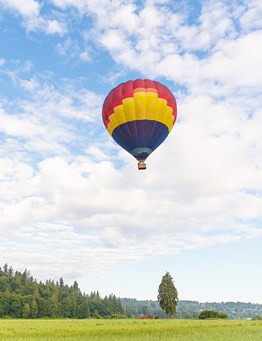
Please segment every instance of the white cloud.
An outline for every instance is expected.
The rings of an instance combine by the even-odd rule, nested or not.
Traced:
[[[27,91],[33,91],[37,89],[38,85],[36,81],[37,80],[32,79],[26,80],[20,79],[20,84],[22,88],[23,88]]]
[[[55,20],[47,20],[47,24],[46,33],[51,34],[55,34],[55,33],[63,35],[64,34],[66,30],[64,26],[59,21]]]
[[[23,22],[25,26],[28,31],[42,31],[48,34],[57,34],[62,35],[66,32],[66,28],[64,24],[55,19],[49,19],[41,15],[40,11],[42,6],[38,1],[32,0],[0,0],[0,5],[2,3],[3,9],[7,9],[19,14],[23,18]]]
[[[207,63],[206,68],[203,70],[208,77],[213,78],[217,81],[220,81],[227,84],[233,85],[235,89],[243,87],[256,87],[261,85],[261,80],[262,72],[260,72],[259,64],[262,57],[262,48],[259,43],[262,39],[262,32],[253,32],[232,41],[226,40],[219,42],[213,55]]]
[[[81,52],[79,56],[82,61],[89,61],[90,60],[90,56],[88,51],[86,50],[82,52]]]
[[[201,14],[198,19],[198,23],[188,24],[186,14],[180,11],[173,13],[165,3],[146,2],[144,6],[138,7],[131,3],[124,3],[120,1],[113,4],[107,1],[103,1],[103,6],[97,6],[97,2],[85,1],[72,2],[59,0],[52,3],[63,8],[70,6],[76,7],[79,11],[93,16],[95,23],[87,39],[98,41],[110,52],[115,61],[129,69],[141,72],[147,77],[165,77],[171,80],[198,88],[199,81],[205,86],[201,87],[209,90],[209,94],[213,96],[227,95],[241,86],[254,87],[261,78],[258,64],[261,58],[260,38],[260,32],[253,32],[248,35],[244,35],[239,32],[236,22],[240,20],[253,9],[258,10],[260,5],[255,0],[246,7],[217,1],[207,1],[202,4]],[[199,56],[199,53],[207,52],[206,57]],[[259,18],[258,11],[252,11]],[[109,16],[113,20],[108,20]]]
[[[245,5],[246,9],[242,11],[239,17],[239,20],[241,25],[243,29],[248,30],[257,29],[261,29],[262,23],[262,6],[261,1],[257,0],[250,0],[252,1],[248,1]]]
[[[111,31],[107,31],[105,35],[103,36],[101,41],[104,46],[109,49],[118,51],[119,49],[120,48],[124,46],[124,38],[119,30],[109,30]]]
[[[27,17],[29,17],[38,16],[40,11],[40,6],[38,2],[34,0],[18,0],[20,1],[14,0],[0,0],[0,2],[3,6],[16,11],[21,15]]]
[[[123,264],[161,255],[172,254],[188,249],[235,241],[244,238],[261,235],[261,230],[255,227],[247,229],[246,224],[238,221],[255,219],[261,216],[261,199],[245,192],[232,191],[232,187],[227,189],[226,194],[222,189],[231,182],[219,178],[215,188],[209,176],[209,172],[205,172],[206,181],[198,179],[194,184],[195,175],[194,171],[187,173],[184,183],[180,182],[181,172],[186,170],[185,160],[180,156],[179,163],[185,166],[176,169],[176,174],[171,174],[167,164],[165,169],[152,160],[148,175],[142,179],[140,173],[135,173],[129,165],[121,170],[114,169],[109,161],[92,162],[86,157],[76,158],[72,161],[57,157],[48,159],[38,164],[38,172],[34,171],[27,166],[7,159],[3,165],[8,180],[9,196],[5,197],[5,191],[1,191],[5,206],[1,213],[2,238],[12,235],[12,251],[9,255],[3,250],[7,260],[19,265],[18,256],[26,246],[33,255],[36,247],[41,255],[49,254],[45,257],[28,258],[27,263],[39,276],[39,263],[42,271],[50,262],[55,264],[52,270],[54,275],[59,272],[68,277],[77,275],[74,270],[77,264],[79,269],[86,269],[91,272],[118,264]],[[163,188],[159,197],[158,183]],[[13,175],[12,169],[17,169],[17,176]],[[195,164],[195,172],[199,170],[199,165]],[[211,232],[211,236],[204,236],[207,231]],[[165,188],[162,178],[167,179]],[[19,242],[19,251],[14,250]],[[6,246],[6,239],[2,244],[2,248]],[[12,179],[8,178],[8,174],[12,174]],[[175,188],[175,192],[168,189]],[[10,194],[13,193],[14,202]],[[156,171],[151,171],[154,166]],[[195,196],[190,192],[195,192]],[[22,241],[26,239],[26,244]]]
[[[86,149],[86,144],[95,132],[95,128],[90,129],[89,124],[93,125],[100,113],[102,97],[86,89],[76,89],[74,84],[66,80],[62,85],[61,90],[57,87],[51,86],[51,80],[42,75],[27,79],[21,79],[18,73],[12,72],[12,76],[14,80],[14,85],[19,86],[26,91],[24,98],[14,100],[11,105],[6,105],[6,110],[0,107],[0,115],[1,119],[0,128],[3,138],[2,146],[4,155],[18,151],[21,153],[20,157],[26,157],[26,153],[31,153],[38,154],[42,157],[52,154],[63,155],[68,155],[71,148],[76,148],[79,152]],[[78,120],[82,121],[80,130],[75,125]],[[32,160],[31,155],[28,160]]]
[[[72,135],[64,130],[62,126],[52,126],[58,120],[52,119],[46,125],[43,119],[36,115],[32,116],[27,114],[13,115],[8,114],[1,110],[0,113],[1,121],[0,128],[0,132],[6,135],[5,144],[5,155],[16,150],[23,154],[30,151],[39,153],[44,155],[47,153],[66,153],[66,150],[61,143],[63,141],[68,141],[72,140]]]
[[[75,40],[70,38],[66,38],[63,42],[57,44],[56,49],[58,53],[59,54],[64,57],[65,62],[66,61],[71,60],[77,60],[87,61],[89,58],[88,52],[85,50],[81,52],[81,49],[78,42]]]

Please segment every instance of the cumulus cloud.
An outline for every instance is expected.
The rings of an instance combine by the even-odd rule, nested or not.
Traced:
[[[18,1],[14,0],[0,0],[0,4],[4,7],[1,9],[6,9],[19,15],[23,18],[23,22],[28,31],[42,31],[48,34],[57,34],[62,35],[65,33],[66,29],[65,25],[61,22],[55,19],[50,19],[45,17],[41,15],[41,9],[42,5],[38,1],[34,0],[22,0]]]
[[[63,83],[62,91],[53,85],[47,80],[35,77],[27,79],[21,79],[19,73],[12,73],[12,79],[15,80],[14,85],[22,88],[25,92],[23,100],[19,98],[13,101],[11,106],[5,109],[0,107],[0,116],[1,118],[0,131],[3,135],[3,154],[7,154],[19,150],[24,157],[26,153],[36,153],[43,157],[52,154],[66,154],[70,153],[70,148],[78,150],[84,150],[87,146],[82,142],[87,140],[96,131],[88,128],[88,123],[92,125],[97,116],[100,112],[101,102],[101,96],[92,92],[87,89],[76,89],[73,83]],[[82,127],[80,130],[75,124],[77,120],[82,121]]]
[[[246,35],[238,30],[238,25],[248,20],[244,17],[250,17],[252,12],[252,22],[255,23],[259,16],[260,5],[258,1],[252,1],[247,5],[237,6],[228,2],[212,1],[207,1],[202,4],[201,11],[197,23],[188,23],[187,12],[180,9],[174,13],[166,2],[146,2],[144,6],[138,6],[131,2],[123,3],[119,1],[113,3],[103,0],[103,6],[98,6],[97,2],[85,0],[74,2],[70,0],[53,0],[53,4],[61,8],[74,7],[81,13],[93,16],[95,24],[91,30],[92,34],[86,35],[89,39],[100,43],[108,50],[115,61],[129,69],[141,72],[147,77],[164,77],[178,83],[197,88],[200,80],[206,89],[210,89],[210,95],[216,96],[227,95],[227,91],[234,91],[241,86],[254,87],[261,77],[258,64],[261,58],[260,42],[261,38],[261,32],[252,32]],[[83,54],[79,54],[82,60]]]
[[[142,179],[140,175],[133,172],[134,164],[128,165],[123,169],[115,169],[109,160],[95,162],[87,157],[70,158],[54,157],[46,159],[38,164],[37,171],[22,162],[6,159],[2,165],[3,175],[1,193],[1,201],[4,205],[1,212],[2,237],[4,241],[2,248],[8,244],[8,238],[12,237],[13,250],[10,254],[13,262],[18,265],[17,256],[28,246],[32,255],[39,246],[39,254],[48,253],[48,257],[40,257],[27,260],[39,276],[39,263],[42,271],[49,263],[54,263],[54,275],[58,270],[66,276],[76,275],[74,268],[77,263],[79,269],[84,268],[91,272],[128,262],[132,262],[161,255],[172,254],[197,247],[210,246],[219,243],[230,242],[261,235],[261,230],[251,222],[261,217],[261,198],[241,190],[239,183],[246,188],[242,183],[244,176],[239,178],[232,184],[234,166],[238,169],[237,157],[232,161],[233,166],[228,166],[231,173],[223,174],[225,165],[213,164],[201,174],[203,168],[207,166],[206,162],[192,163],[186,155],[179,157],[180,167],[176,167],[175,176],[172,170],[174,161],[166,164],[166,171],[159,163],[167,160],[164,155],[159,155],[159,159],[153,159],[149,166],[156,169]],[[218,154],[210,148],[210,155],[214,154],[219,158]],[[246,220],[251,223],[247,229]],[[14,250],[20,244],[18,252]],[[260,179],[262,174],[257,173]],[[167,148],[166,153],[171,150]],[[193,164],[194,173],[191,168]]]
[[[262,25],[262,5],[260,1],[258,0],[252,0],[248,2],[241,8],[240,7],[239,16],[239,20],[241,25],[243,29],[248,31],[254,29],[260,29]]]
[[[47,23],[46,32],[46,33],[50,34],[54,34],[56,33],[62,35],[65,33],[65,29],[64,25],[57,20],[47,20],[46,25]]]
[[[40,7],[39,3],[37,1],[33,0],[22,0],[18,1],[14,0],[2,0],[0,1],[2,5],[3,6],[16,11],[23,16],[28,17],[37,16],[39,15]]]

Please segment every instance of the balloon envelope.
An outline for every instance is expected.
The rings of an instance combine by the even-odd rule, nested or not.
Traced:
[[[146,79],[144,80],[138,79],[129,81],[120,84],[111,91],[106,98],[103,105],[102,116],[104,124],[108,132],[118,144],[136,158],[140,162],[145,160],[166,138],[172,129],[177,117],[177,110],[175,97],[168,88],[159,82]]]

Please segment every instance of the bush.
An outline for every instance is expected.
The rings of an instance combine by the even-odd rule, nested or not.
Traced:
[[[213,310],[206,310],[202,311],[199,315],[199,319],[212,319],[216,318],[223,319],[227,319],[227,315],[226,313]]]
[[[256,315],[252,317],[252,320],[262,320],[262,315]]]
[[[227,319],[228,317],[226,313],[222,312],[217,312],[217,318],[223,319]]]

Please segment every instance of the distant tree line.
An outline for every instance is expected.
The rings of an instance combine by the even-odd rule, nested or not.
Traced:
[[[197,301],[181,300],[178,301],[176,313],[175,317],[185,319],[198,319],[201,311],[208,310],[213,310],[222,312],[226,313],[229,319],[250,319],[255,318],[259,319],[262,315],[262,304],[247,303],[241,302],[220,302],[202,303]],[[167,318],[167,314],[160,308],[158,301],[150,300],[139,300],[127,298],[121,298],[122,303],[126,312],[130,316],[149,315],[153,315],[160,318]]]
[[[77,318],[81,319],[86,318],[93,317],[97,318],[102,317],[118,317],[124,315],[124,309],[122,305],[121,300],[112,294],[103,298],[96,292],[92,292],[88,295],[81,292],[76,281],[70,286],[64,283],[63,277],[58,281],[48,280],[44,283],[33,278],[27,269],[23,272],[15,271],[6,264],[0,270],[0,317],[29,318]]]

